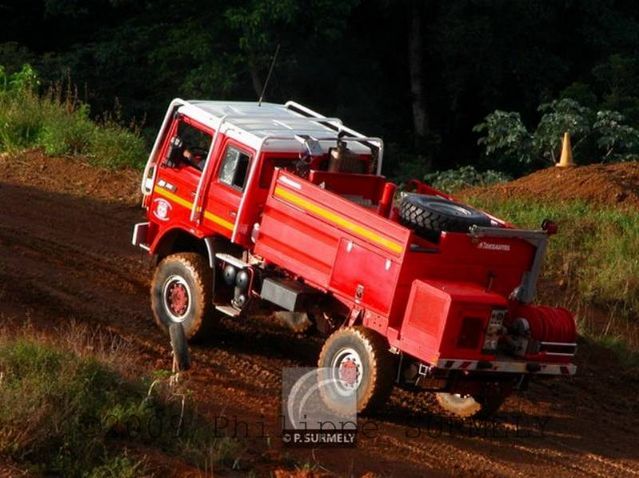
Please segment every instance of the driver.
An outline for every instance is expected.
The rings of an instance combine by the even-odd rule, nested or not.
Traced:
[[[203,170],[204,165],[206,161],[206,155],[201,152],[193,152],[186,147],[184,147],[182,154],[183,158],[188,162],[200,170]]]

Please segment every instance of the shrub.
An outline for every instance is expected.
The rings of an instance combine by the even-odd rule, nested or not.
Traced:
[[[221,436],[219,431],[196,414],[192,406],[181,401],[189,391],[179,388],[176,392],[166,386],[167,379],[156,380],[150,389],[148,380],[128,377],[124,373],[130,374],[131,353],[122,342],[91,330],[72,325],[66,333],[62,331],[62,342],[56,343],[40,337],[30,329],[16,337],[11,335],[0,324],[0,403],[12,405],[0,407],[0,457],[7,456],[13,461],[46,476],[139,476],[145,474],[144,465],[127,454],[127,445],[132,443],[133,448],[154,447],[202,466],[202,459],[210,460],[206,466],[236,464],[245,446],[233,438]],[[180,418],[180,429],[175,418]]]
[[[619,112],[606,110],[597,112],[596,120],[592,127],[598,134],[597,146],[604,153],[602,161],[623,161],[637,158],[637,156],[630,151],[636,151],[639,146],[639,131],[627,125],[623,124],[625,118]]]
[[[454,192],[466,188],[476,186],[485,186],[496,183],[509,181],[511,178],[505,174],[497,171],[491,170],[480,172],[476,170],[473,166],[464,166],[460,168],[432,173],[425,175],[424,180],[428,183],[437,188],[446,192]]]
[[[47,154],[56,155],[62,155],[66,154],[77,155],[84,155],[88,154],[91,148],[93,136],[96,134],[97,127],[89,118],[89,109],[87,105],[81,105],[70,114],[63,110],[48,107],[50,111],[44,117],[43,126],[39,139],[39,143],[44,149]]]
[[[603,109],[596,112],[572,99],[566,98],[543,104],[537,109],[543,114],[534,132],[530,133],[522,121],[518,113],[510,112],[496,111],[486,116],[483,122],[475,126],[473,130],[481,134],[478,143],[484,147],[482,162],[514,174],[520,174],[557,162],[561,146],[561,140],[564,132],[569,132],[572,137],[573,154],[577,163],[585,163],[626,160],[636,157],[639,152],[639,131],[626,123],[623,115],[619,112]]]
[[[538,111],[543,113],[533,136],[533,145],[536,155],[545,159],[547,163],[552,164],[557,162],[561,147],[561,139],[565,131],[569,132],[573,138],[573,149],[577,148],[580,142],[585,140],[591,132],[592,124],[592,111],[588,108],[580,105],[577,101],[567,98],[540,105]]]
[[[84,155],[94,164],[108,168],[127,167],[140,167],[144,165],[146,144],[136,128],[127,129],[111,119],[98,122],[91,120],[89,106],[77,100],[77,96],[69,89],[63,94],[60,86],[51,88],[45,95],[38,95],[37,90],[39,83],[36,72],[26,64],[21,71],[8,75],[0,65],[0,150],[14,153],[28,148],[41,147],[47,154],[60,155]]]
[[[475,126],[472,131],[485,135],[478,140],[478,144],[484,146],[484,157],[489,160],[484,162],[494,168],[511,171],[525,168],[532,163],[534,155],[532,151],[533,139],[523,123],[519,113],[496,110],[487,116],[483,122]]]
[[[146,146],[144,141],[140,135],[129,130],[125,129],[118,125],[110,122],[105,124],[98,128],[95,128],[90,145],[89,160],[94,164],[111,168],[128,167],[141,168],[145,165]]]

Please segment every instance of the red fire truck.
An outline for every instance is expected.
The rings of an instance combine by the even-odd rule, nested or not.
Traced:
[[[332,373],[333,384],[324,399],[355,395],[359,412],[384,404],[394,385],[436,393],[438,403],[448,412],[461,417],[486,416],[496,411],[512,390],[525,388],[531,377],[539,375],[571,375],[575,373],[576,329],[572,314],[564,309],[532,304],[548,238],[557,230],[555,224],[546,220],[538,230],[523,230],[464,204],[420,181],[411,181],[402,193],[381,175],[384,146],[380,138],[366,136],[343,125],[338,118],[326,117],[295,102],[280,104],[243,102],[188,101],[177,99],[170,104],[142,177],[142,190],[148,221],[134,226],[133,243],[153,255],[156,266],[151,291],[151,307],[157,324],[165,330],[180,322],[188,339],[203,335],[221,313],[241,320],[258,304],[267,302],[292,324],[308,324],[327,337],[317,364]]]

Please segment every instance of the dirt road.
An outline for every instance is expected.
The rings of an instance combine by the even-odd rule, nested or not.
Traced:
[[[359,476],[370,471],[381,476],[639,476],[639,372],[621,370],[610,351],[582,343],[579,354],[579,373],[572,381],[547,381],[534,384],[527,393],[510,399],[494,423],[447,422],[430,408],[430,397],[397,390],[386,408],[374,417],[363,419],[357,450],[294,450],[289,453],[300,461],[318,465],[340,476]],[[37,157],[16,166],[0,158],[0,268],[0,317],[4,320],[30,320],[42,329],[72,320],[110,329],[132,345],[143,371],[169,367],[168,341],[153,326],[148,305],[149,265],[146,257],[130,245],[131,226],[143,216],[135,201],[136,173],[113,175],[57,160],[46,161]],[[249,435],[244,459],[254,462],[260,472],[269,470],[269,457],[286,455],[277,438],[281,368],[313,365],[320,342],[295,335],[261,317],[243,322],[223,321],[217,334],[206,344],[194,347],[193,396],[213,421],[219,414],[247,423]],[[234,424],[229,420],[226,431]]]

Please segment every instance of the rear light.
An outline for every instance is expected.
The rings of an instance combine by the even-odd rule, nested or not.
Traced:
[[[507,311],[504,309],[494,309],[492,312],[485,332],[482,350],[483,353],[489,353],[494,354],[497,350],[499,340],[502,334],[504,318],[505,318]]]
[[[547,232],[547,234],[552,235],[557,234],[558,230],[558,225],[553,221],[549,219],[544,219],[541,226],[543,230]]]

